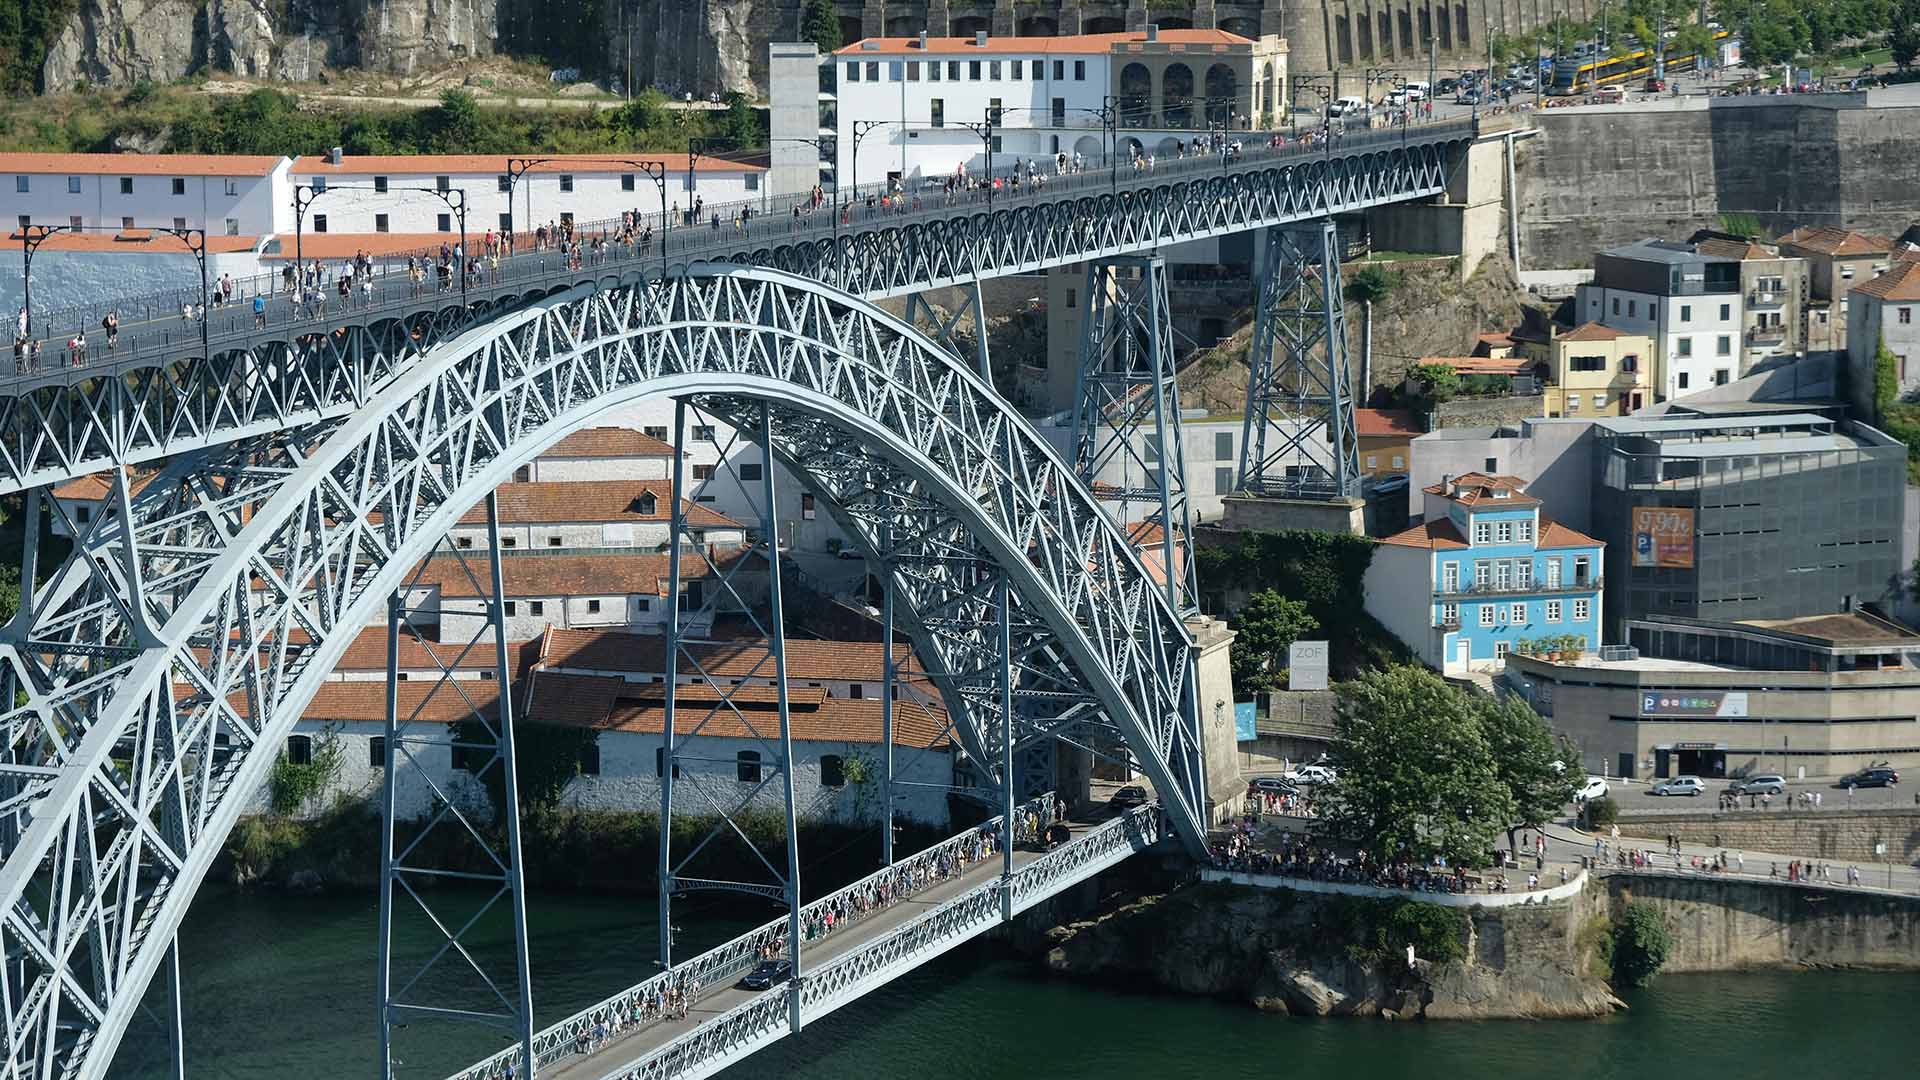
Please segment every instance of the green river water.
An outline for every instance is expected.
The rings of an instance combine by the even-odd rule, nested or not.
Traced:
[[[1277,1076],[1494,1080],[1724,1075],[1745,1080],[1863,1080],[1915,1076],[1920,1039],[1913,1027],[1920,975],[1820,972],[1670,976],[1629,997],[1630,1011],[1604,1021],[1393,1024],[1370,1020],[1304,1020],[1267,1016],[1235,1003],[1118,992],[1044,977],[1009,956],[1003,943],[977,942],[911,974],[724,1074],[730,1080],[759,1077],[819,1080],[879,1077],[909,1080],[1111,1080]],[[203,1080],[375,1077],[374,987],[376,911],[372,896],[299,899],[209,891],[198,902],[181,936],[189,1073]],[[539,895],[531,906],[536,1003],[545,1023],[637,980],[652,964],[655,935],[650,900]],[[445,1024],[412,1026],[400,1035],[400,1078],[434,1080],[501,1043],[485,1029]],[[164,1078],[165,1043],[156,1020],[143,1018],[130,1030],[112,1074],[117,1078]],[[681,947],[704,947],[739,923],[709,919],[710,933]]]

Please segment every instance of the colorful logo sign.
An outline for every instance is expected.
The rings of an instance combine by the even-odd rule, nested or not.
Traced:
[[[1636,507],[1633,511],[1633,540],[1632,565],[1636,567],[1691,568],[1695,566],[1694,513],[1690,508]]]
[[[1640,713],[1644,716],[1745,718],[1748,714],[1748,696],[1746,692],[1726,691],[1642,691]]]

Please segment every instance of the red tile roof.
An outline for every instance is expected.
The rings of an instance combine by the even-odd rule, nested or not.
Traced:
[[[667,523],[671,516],[672,481],[661,479],[508,483],[497,488],[501,523],[521,524],[562,522]],[[690,527],[741,528],[740,523],[701,504],[681,500]],[[458,522],[463,525],[482,525],[487,521],[484,501],[468,511]],[[653,499],[651,512],[643,509],[649,494]]]
[[[1474,507],[1483,503],[1513,506],[1537,505],[1539,500],[1524,494],[1525,482],[1517,477],[1473,472],[1454,477],[1446,482],[1429,486],[1423,489],[1426,493],[1450,497],[1468,507]],[[1496,500],[1493,492],[1504,489],[1510,494]]]
[[[664,637],[614,630],[554,629],[546,633],[538,662],[545,667],[621,673],[662,673],[665,668]],[[883,646],[877,642],[789,639],[785,645],[789,681],[878,682],[883,676]],[[745,640],[735,643],[701,645],[690,649],[704,671],[715,678],[771,677],[771,667],[760,663],[765,654],[762,641]],[[918,675],[921,670],[908,645],[894,645],[894,656],[901,676]]]
[[[612,426],[597,426],[573,432],[539,456],[546,458],[637,457],[672,457],[675,450],[671,444],[631,428]]]
[[[995,55],[1107,54],[1118,47],[1150,45],[1145,31],[1039,37],[988,36],[984,49],[977,45],[974,37],[928,37],[926,49],[921,50],[918,37],[872,37],[840,48],[835,55],[848,59],[886,55],[938,55],[949,58],[963,54],[976,56]],[[1160,29],[1157,45],[1216,47],[1254,44],[1250,39],[1222,30]]]
[[[1558,335],[1558,340],[1571,341],[1612,341],[1628,335],[1625,332],[1591,321],[1581,326]]]
[[[669,553],[636,553],[610,548],[607,553],[580,555],[529,554],[502,559],[503,578],[509,596],[538,598],[630,594],[664,596],[664,583],[670,574]],[[449,553],[430,558],[417,578],[409,573],[407,586],[438,586],[442,598],[472,598],[485,595],[485,560],[468,557],[464,570],[460,559]],[[682,577],[690,579],[713,576],[704,559],[682,559]],[[714,558],[722,573],[738,559],[750,556],[746,547],[723,550]],[[744,568],[747,573],[764,564],[760,555],[751,554],[756,566]]]
[[[660,735],[665,730],[665,685],[618,684],[606,678],[537,671],[532,676],[526,715],[529,722]],[[676,689],[676,731],[720,738],[767,738],[778,733],[777,700],[771,687],[740,687],[725,695],[732,705],[721,704],[722,693],[712,688],[682,685]],[[831,697],[818,688],[789,688],[789,724],[795,741],[880,744],[884,733],[880,700]],[[943,712],[912,701],[894,702],[894,744],[925,748],[946,744],[948,721]]]
[[[1406,410],[1360,408],[1354,410],[1357,435],[1361,437],[1381,437],[1401,435],[1418,435],[1420,431],[1412,413]]]
[[[40,245],[39,251],[108,252],[137,255],[190,255],[190,250],[183,240],[169,233],[145,229],[100,228],[81,232],[64,231],[53,235]],[[203,239],[208,253],[232,253],[252,251],[259,240],[257,236],[208,235]],[[21,234],[17,229],[7,235],[7,240],[16,245],[21,241]]]
[[[57,499],[93,502],[103,501],[111,496],[114,486],[109,470],[102,470],[69,479],[53,487],[51,494]],[[126,468],[130,478],[129,495],[137,494],[156,478],[156,472],[139,472],[130,466]]]
[[[1383,538],[1379,542],[1383,544],[1424,548],[1429,550],[1462,549],[1468,546],[1449,519],[1442,518],[1434,521],[1423,522],[1397,534]]]
[[[1858,295],[1865,295],[1884,301],[1920,301],[1920,262],[1902,260],[1895,263],[1885,272],[1868,281],[1853,286],[1851,293]]]
[[[472,718],[475,709],[490,715],[499,700],[498,684],[492,680],[459,680],[458,687],[442,682],[396,682],[397,712],[400,721],[451,723]],[[316,721],[351,721],[384,722],[387,686],[384,680],[324,681],[303,712],[303,718]]]
[[[1833,256],[1868,256],[1888,253],[1893,243],[1890,237],[1860,233],[1831,226],[1805,226],[1794,230],[1780,238],[1780,243]]]
[[[1757,260],[1778,258],[1779,256],[1753,241],[1722,239],[1715,236],[1699,240],[1694,246],[1698,253],[1719,258],[1729,258],[1743,260]]]
[[[294,161],[290,172],[300,176],[328,175],[351,176],[393,175],[398,176],[476,175],[488,178],[507,175],[507,155],[468,154],[464,155],[345,155],[340,165],[334,165],[326,155],[302,155]],[[638,172],[634,165],[602,155],[544,155],[542,162],[530,166],[528,172],[615,175]],[[765,168],[704,154],[694,163],[695,172],[762,172]],[[668,176],[687,173],[689,154],[645,152],[631,155],[636,160],[663,162]]]
[[[1488,356],[1449,357],[1443,356],[1420,357],[1419,363],[1443,365],[1452,368],[1458,375],[1497,375],[1512,376],[1528,374],[1534,366],[1534,362],[1522,354],[1506,358],[1496,358]]]
[[[60,153],[0,153],[0,173],[20,174],[206,176],[211,177],[265,177],[277,167],[284,158],[267,155],[219,155]]]
[[[1563,525],[1543,518],[1540,539],[1535,547],[1539,549],[1551,549],[1575,547],[1603,547],[1603,542]]]

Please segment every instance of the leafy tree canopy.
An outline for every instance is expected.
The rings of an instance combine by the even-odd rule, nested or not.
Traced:
[[[1302,601],[1291,599],[1271,589],[1255,593],[1232,621],[1236,635],[1230,651],[1234,689],[1238,693],[1261,692],[1278,688],[1281,674],[1288,665],[1287,652],[1292,643],[1313,633],[1319,626]]]

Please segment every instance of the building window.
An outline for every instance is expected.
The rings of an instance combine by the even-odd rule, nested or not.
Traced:
[[[861,81],[861,69],[858,61],[848,61],[846,74],[848,82],[857,82]]]
[[[820,760],[820,784],[824,787],[832,787],[837,788],[845,785],[844,761],[840,755],[823,755]]]
[[[693,429],[693,436],[696,441],[716,442],[716,428],[711,425],[696,425]]]
[[[1521,542],[1532,542],[1534,534],[1534,523],[1530,518],[1515,522],[1515,538]]]
[[[1214,490],[1216,494],[1223,494],[1231,492],[1234,486],[1234,469],[1230,467],[1217,467],[1214,471]]]
[[[1910,324],[1912,311],[1911,307],[1902,307],[1897,310],[1897,319],[1898,323],[1903,325]]]
[[[597,614],[601,612],[601,599],[589,599],[587,602],[587,610],[589,614]]]
[[[173,227],[177,230],[185,230],[187,227],[187,219],[182,216],[176,216],[173,220]]]
[[[1692,356],[1692,343],[1690,338],[1683,338],[1676,339],[1676,345],[1677,355],[1684,358]]]
[[[919,61],[909,61],[906,65],[906,81],[911,82],[918,82],[921,78],[921,65]]]
[[[1074,63],[1074,81],[1084,81],[1086,77],[1086,61],[1077,59]]]
[[[374,736],[369,739],[368,745],[369,753],[369,767],[374,768],[384,768],[386,763],[386,751],[387,741],[384,736]]]
[[[866,65],[865,77],[867,82],[881,82],[880,65],[878,61],[868,61]]]
[[[763,479],[762,464],[757,462],[743,463],[738,466],[738,476],[741,481],[759,481]]]
[[[943,68],[941,61],[928,61],[926,67],[927,81],[942,81]]]
[[[1719,319],[1723,322],[1729,320],[1731,316],[1731,308],[1729,304],[1721,304],[1719,307]]]
[[[497,226],[502,233],[512,233],[512,215],[509,213],[502,213],[498,215]]]
[[[1527,608],[1525,603],[1515,603],[1510,606],[1510,610],[1509,621],[1515,624],[1525,624],[1527,621]]]
[[[1676,384],[1678,389],[1684,390],[1689,388],[1689,375],[1685,371],[1677,374]]]
[[[561,174],[559,178],[559,187],[561,192],[566,193],[570,193],[574,191],[574,177],[570,174]]]
[[[452,223],[450,214],[442,213],[437,216],[437,225],[438,231],[444,233],[452,231]]]
[[[375,176],[373,180],[373,188],[376,193],[386,193],[389,188],[388,176]]]
[[[313,744],[311,736],[305,735],[292,735],[287,738],[285,746],[285,752],[287,763],[294,765],[310,765],[312,761],[312,750]]]
[[[663,777],[665,770],[665,763],[666,751],[664,747],[656,747],[656,777]],[[677,760],[673,768],[673,775],[676,780],[682,774]]]
[[[930,126],[934,128],[944,128],[944,99],[930,99]]]
[[[504,615],[511,617],[517,615],[517,602],[509,600],[504,603]]]
[[[967,62],[967,79],[970,81],[980,81],[982,77],[982,63],[976,60]]]
[[[228,236],[238,236],[240,224],[238,219],[234,218],[227,218],[224,223],[225,225],[225,234]]]
[[[509,176],[505,174],[497,174],[496,179],[497,191],[502,192],[510,192],[513,186],[513,182]]]
[[[1035,59],[1031,61],[1031,67],[1030,74],[1032,80],[1039,81],[1043,79],[1044,75],[1044,60]]]
[[[121,228],[125,230],[130,230],[134,228],[134,219],[130,216],[123,216],[121,219]]]
[[[1605,372],[1607,364],[1605,356],[1576,356],[1571,358],[1570,369],[1575,372]]]
[[[1716,355],[1723,356],[1731,355],[1731,335],[1718,335],[1716,343]]]
[[[528,605],[530,615],[539,616],[544,614],[544,601],[530,601]]]
[[[1683,323],[1691,320],[1691,305],[1681,305],[1679,311],[1679,321]]]
[[[473,538],[469,536],[460,536],[455,539],[455,547],[461,549],[471,549],[473,546]]]
[[[375,215],[375,231],[379,233],[385,233],[389,231],[389,215],[384,213],[379,213]]]
[[[315,214],[313,220],[313,228],[316,233],[323,233],[327,232],[327,215],[323,214]]]
[[[1494,656],[1496,660],[1504,660],[1510,650],[1509,642],[1502,640],[1496,640],[1494,644]]]
[[[696,481],[704,481],[712,478],[715,471],[715,466],[711,464],[696,464],[691,467],[692,471],[692,479]]]
[[[77,194],[81,193],[82,185],[81,177],[71,176],[67,178],[67,189],[69,194]]]
[[[172,195],[177,196],[184,196],[186,193],[186,186],[185,179],[180,177],[171,178],[170,190]]]
[[[548,537],[548,548],[560,548],[562,545],[562,537],[556,535]]]
[[[801,508],[801,515],[803,520],[814,520],[817,516],[815,497],[812,493],[802,493],[800,502]]]
[[[1475,522],[1473,526],[1473,543],[1477,545],[1488,544],[1492,543],[1493,529],[1491,523],[1485,522]]]
[[[1514,538],[1513,527],[1513,522],[1507,521],[1500,521],[1495,526],[1496,542],[1503,544],[1512,543]]]
[[[948,61],[947,74],[948,81],[958,82],[962,80],[961,65],[961,61]]]
[[[1612,314],[1617,317],[1620,313],[1621,306],[1619,297],[1614,297],[1612,300]]]
[[[1558,600],[1549,600],[1544,603],[1544,620],[1548,623],[1560,623],[1562,616],[1562,602]]]
[[[1495,605],[1489,604],[1480,604],[1478,608],[1478,622],[1481,627],[1491,627],[1495,625]]]
[[[1057,80],[1064,81],[1065,77],[1065,61],[1055,60],[1053,63],[1053,79]]]
[[[1628,308],[1627,313],[1630,318],[1637,318],[1637,300],[1630,299],[1628,302]]]
[[[596,739],[582,744],[579,748],[578,759],[579,773],[584,776],[597,776],[601,774],[601,763],[600,750]]]
[[[318,195],[327,191],[327,179],[323,176],[315,176],[309,185],[314,195]],[[130,180],[124,180],[123,185],[123,193],[130,193]]]
[[[1442,605],[1441,612],[1441,620],[1444,625],[1451,626],[1457,626],[1459,622],[1459,605],[1455,603],[1447,603]]]
[[[1231,432],[1216,432],[1214,441],[1216,461],[1230,461],[1234,459],[1233,437]]]
[[[1369,470],[1374,470],[1378,468],[1378,460],[1376,455],[1367,455],[1365,459],[1365,468]]]
[[[1590,601],[1584,598],[1574,599],[1572,605],[1572,617],[1575,622],[1584,622],[1590,617]]]
[[[450,177],[446,175],[438,175],[435,180],[436,190],[443,192],[447,192],[451,190],[450,183]]]
[[[1574,561],[1574,576],[1576,584],[1584,586],[1588,584],[1591,564],[1591,559],[1587,556],[1577,556]]]
[[[1620,363],[1620,370],[1624,373],[1637,373],[1638,360],[1637,355],[1629,354],[1622,357]]]
[[[1592,395],[1592,403],[1595,410],[1603,410],[1607,403],[1607,395],[1603,393],[1596,393]]]
[[[1459,579],[1460,563],[1449,562],[1442,566],[1442,591],[1449,593],[1457,592],[1459,588]]]
[[[1714,379],[1714,384],[1718,386],[1726,385],[1730,380],[1730,369],[1716,369]]]
[[[634,191],[636,188],[636,178],[634,174],[627,173],[621,175],[621,186],[623,191]]]
[[[744,783],[758,783],[761,778],[761,756],[757,751],[743,750],[736,753],[736,765],[737,781]]]

